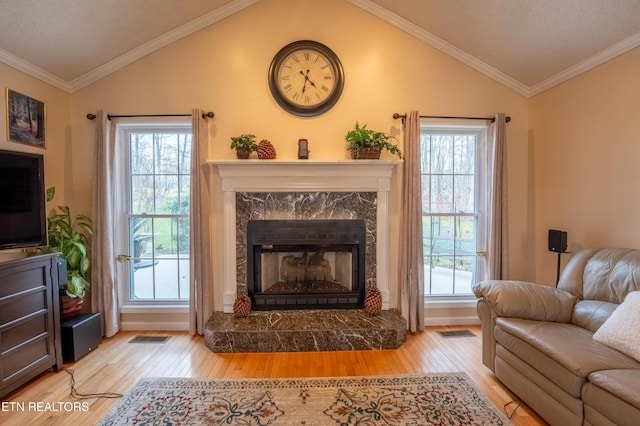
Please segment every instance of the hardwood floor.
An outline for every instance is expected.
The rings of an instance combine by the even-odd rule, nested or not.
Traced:
[[[205,346],[203,337],[193,337],[181,332],[120,332],[117,336],[103,341],[100,347],[74,364],[65,364],[66,369],[73,370],[77,392],[83,394],[124,393],[139,377],[253,378],[308,377],[366,375],[385,375],[465,371],[495,404],[500,409],[514,397],[481,362],[480,326],[454,326],[448,327],[428,327],[424,332],[408,336],[407,342],[398,350],[327,352],[253,353],[215,354]],[[0,425],[93,425],[116,404],[117,399],[95,398],[84,400],[73,399],[70,394],[70,375],[63,371],[57,373],[48,372],[4,398],[0,410]],[[523,405],[513,414],[512,421],[515,425],[544,425],[545,423],[527,407]],[[164,344],[128,343],[136,335],[171,335],[170,339]],[[436,331],[470,329],[477,336],[443,338]],[[72,402],[77,402],[75,411]],[[509,405],[509,414],[514,409]]]

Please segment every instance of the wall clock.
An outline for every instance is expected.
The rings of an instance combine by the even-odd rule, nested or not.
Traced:
[[[272,94],[277,103],[285,110],[294,115],[307,117],[321,114],[333,107],[340,97],[344,86],[344,76],[342,66],[336,54],[328,47],[318,42],[307,40],[300,40],[287,45],[277,52],[269,69],[269,86]]]

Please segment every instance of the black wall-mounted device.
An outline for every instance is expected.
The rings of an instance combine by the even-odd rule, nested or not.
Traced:
[[[567,251],[567,232],[563,231],[550,229],[548,233],[548,250],[554,252],[563,253]]]

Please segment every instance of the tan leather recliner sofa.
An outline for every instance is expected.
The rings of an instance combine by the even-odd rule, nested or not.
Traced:
[[[640,362],[628,355],[595,340],[593,335],[624,300],[629,292],[640,290],[640,250],[626,249],[585,249],[573,255],[561,275],[557,288],[528,282],[500,280],[479,282],[473,289],[478,299],[477,309],[482,325],[483,363],[495,373],[499,380],[551,425],[640,425]]]

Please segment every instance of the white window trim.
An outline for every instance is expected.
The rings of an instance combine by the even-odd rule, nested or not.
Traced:
[[[481,183],[486,181],[487,172],[484,166],[486,164],[487,128],[486,120],[445,119],[422,118],[420,125],[420,134],[424,131],[441,131],[454,134],[467,133],[477,134],[478,146],[476,156],[477,170],[476,174],[480,183],[476,188],[476,201],[479,205],[476,211],[479,217],[476,241],[478,260],[476,267],[476,278],[484,276],[484,262],[480,261],[486,246],[486,238],[487,220],[486,209],[483,207],[486,203],[480,189]],[[425,308],[433,307],[458,309],[463,308],[475,308],[478,299],[472,294],[454,295],[438,295],[424,294]]]
[[[184,314],[189,312],[189,305],[163,304],[144,305],[132,304],[125,304],[120,307],[120,313],[127,314],[147,314],[152,313],[175,314]]]
[[[464,308],[475,308],[477,304],[477,298],[473,295],[450,295],[446,296],[430,295],[425,295],[425,308],[435,307],[440,308],[451,308],[455,309]]]
[[[118,148],[117,158],[120,164],[128,166],[126,170],[121,170],[123,179],[130,174],[129,151],[125,142],[129,133],[140,131],[146,132],[151,131],[174,131],[178,129],[191,129],[192,124],[189,117],[133,117],[129,118],[120,118],[116,126],[116,144]],[[147,314],[154,313],[181,314],[189,312],[189,300],[177,300],[173,299],[157,300],[138,300],[130,298],[128,267],[122,267],[118,264],[116,274],[119,284],[118,288],[119,312],[123,314]],[[116,245],[118,253],[125,253],[129,252],[128,243],[128,228],[118,223],[117,230]],[[125,189],[118,198],[117,217],[123,217],[127,214],[124,210],[128,204],[127,200],[130,196],[128,185],[122,185]]]

